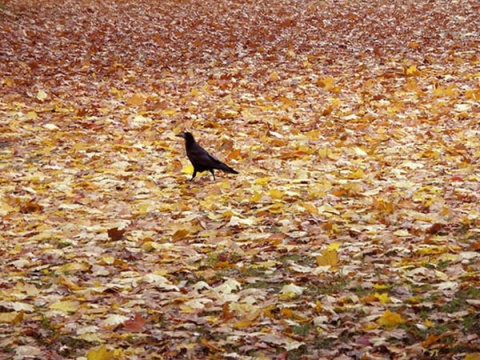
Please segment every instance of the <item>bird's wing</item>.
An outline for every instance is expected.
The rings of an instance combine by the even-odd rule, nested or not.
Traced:
[[[204,168],[208,168],[213,167],[221,163],[217,158],[210,154],[198,144],[196,144],[188,151],[188,155],[193,165],[199,167]]]

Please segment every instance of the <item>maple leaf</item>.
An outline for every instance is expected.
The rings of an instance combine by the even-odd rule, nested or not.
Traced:
[[[67,2],[8,1],[0,7],[0,218],[2,351],[14,358],[55,358],[56,340],[74,339],[61,347],[62,357],[91,359],[166,358],[318,357],[357,356],[356,349],[340,340],[344,334],[357,333],[356,345],[370,348],[376,357],[389,358],[401,352],[405,358],[422,358],[426,348],[431,356],[456,358],[460,347],[466,358],[478,356],[478,293],[476,279],[479,256],[479,125],[478,44],[478,1],[390,2],[388,7],[365,1],[275,2],[189,1],[79,1]],[[237,160],[245,170],[237,181],[184,183],[175,173],[192,171],[191,164],[182,169],[182,149],[173,135],[182,131],[202,131],[206,144],[224,152],[224,158]]]
[[[142,332],[144,329],[146,322],[146,320],[138,313],[136,313],[133,319],[130,319],[124,322],[124,327],[127,331],[132,332]]]
[[[64,312],[73,312],[77,311],[80,305],[77,301],[60,301],[50,305],[49,308],[53,310],[58,310]]]
[[[388,327],[392,327],[405,323],[405,321],[400,314],[388,311],[387,309],[378,320],[378,324],[384,326]]]
[[[316,261],[318,266],[323,266],[331,268],[336,268],[338,263],[338,254],[336,249],[334,248],[330,248],[323,251],[321,256],[317,256]]]
[[[102,326],[108,328],[113,328],[124,323],[129,320],[129,318],[123,315],[111,314],[102,322]]]
[[[126,229],[112,228],[107,230],[108,235],[110,239],[110,240],[115,241],[121,240],[126,231]]]

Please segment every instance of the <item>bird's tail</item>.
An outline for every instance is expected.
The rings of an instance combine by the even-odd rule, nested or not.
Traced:
[[[223,163],[220,163],[218,167],[218,169],[228,173],[239,174],[239,172],[234,169]]]

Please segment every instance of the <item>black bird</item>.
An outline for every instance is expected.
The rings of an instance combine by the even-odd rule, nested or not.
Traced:
[[[184,132],[175,136],[181,137],[185,139],[186,152],[188,157],[194,168],[193,176],[192,176],[191,180],[193,180],[198,172],[210,171],[215,179],[214,170],[215,169],[221,170],[228,173],[238,174],[239,172],[230,167],[223,163],[215,157],[210,154],[198,144],[195,140],[193,136],[190,132]]]

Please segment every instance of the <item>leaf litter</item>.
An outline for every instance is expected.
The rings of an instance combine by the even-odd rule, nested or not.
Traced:
[[[182,358],[300,359],[337,358],[435,358],[476,359],[480,354],[479,325],[479,197],[480,79],[478,3],[474,2],[344,1],[303,2],[167,1],[41,2],[8,0],[0,5],[0,156],[1,276],[0,315],[1,352],[7,358],[167,359]],[[239,176],[200,177],[189,183],[191,168],[175,133],[191,129],[202,144],[240,171]]]

